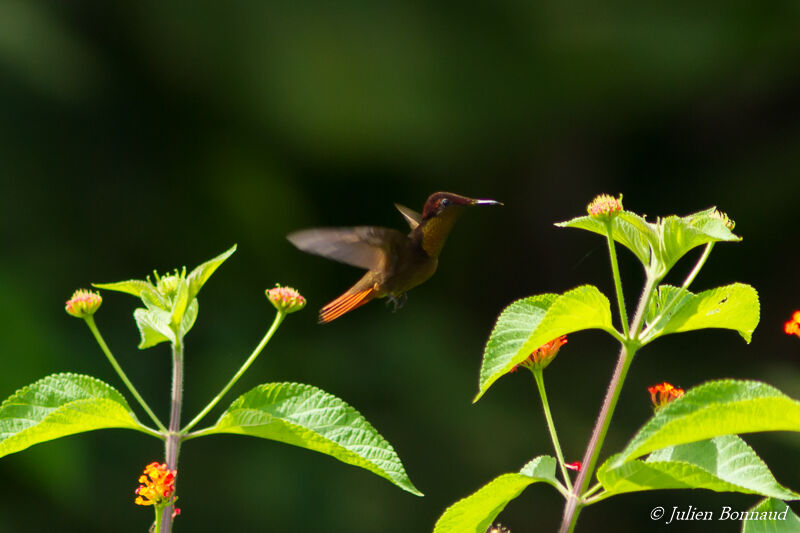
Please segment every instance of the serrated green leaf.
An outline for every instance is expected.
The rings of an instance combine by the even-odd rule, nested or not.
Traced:
[[[194,299],[202,287],[218,267],[229,257],[236,251],[238,245],[234,244],[230,249],[208,261],[204,262],[193,270],[189,275],[187,279],[188,283],[188,301]]]
[[[647,337],[648,341],[660,335],[709,328],[719,328],[735,330],[749,343],[760,318],[760,305],[757,291],[749,285],[738,283],[709,290],[696,294],[670,286],[661,286],[648,311],[648,324],[669,304],[666,316],[660,319],[653,330]],[[679,298],[675,303],[669,305],[675,298]]]
[[[780,485],[758,455],[737,435],[724,435],[708,440],[684,444],[655,451],[645,460],[631,460],[616,468],[608,468],[614,461],[613,457],[598,469],[597,478],[609,495],[629,492],[664,489],[700,488],[720,492],[740,492],[784,499],[798,499],[800,495]]]
[[[655,414],[636,434],[622,453],[609,466],[616,469],[623,463],[659,449],[712,438],[721,435],[768,431],[800,431],[800,403],[767,384],[753,381],[721,380],[706,383],[690,390],[682,397],[672,402]]]
[[[518,473],[504,474],[496,478],[471,495],[455,503],[446,510],[435,525],[434,533],[485,533],[487,529],[508,503],[520,495],[525,488],[536,482],[545,482],[558,487],[555,475],[556,459],[549,456],[539,456],[531,461]]]
[[[627,248],[636,255],[645,268],[651,263],[651,248],[657,248],[657,234],[655,225],[647,222],[643,217],[628,211],[622,211],[612,218],[612,235],[615,241]],[[582,229],[606,236],[606,226],[604,221],[590,216],[582,216],[568,221],[555,224],[555,226]]]
[[[123,396],[108,384],[89,376],[64,373],[48,376],[16,392],[0,405],[0,457],[23,450],[33,445],[73,434],[107,428],[122,428],[143,430]]]
[[[800,519],[785,502],[772,498],[768,498],[747,511],[748,515],[747,519],[744,519],[742,525],[742,533],[797,533],[800,529]]]
[[[169,315],[165,312],[159,313],[158,310],[150,310],[143,308],[137,308],[134,312],[134,317],[140,333],[140,340],[139,349],[144,349],[149,348],[166,341],[174,341],[175,337],[174,333],[170,328],[167,322]]]
[[[670,216],[660,221],[659,228],[661,248],[657,253],[667,272],[680,258],[692,249],[698,246],[713,242],[727,241],[731,242],[740,241],[741,237],[734,235],[726,225],[724,220],[716,215],[716,208],[711,208],[703,211],[682,217]]]
[[[258,386],[234,401],[213,427],[198,432],[194,435],[226,433],[248,435],[282,442],[326,454],[345,463],[360,467],[388,480],[399,487],[415,495],[423,495],[414,486],[407,475],[400,459],[393,448],[358,411],[340,399],[313,386],[295,383],[269,383]]]
[[[133,295],[140,298],[142,293],[145,289],[152,289],[152,287],[147,281],[141,280],[128,280],[124,281],[111,283],[92,283],[92,286],[96,288],[121,292]]]
[[[616,334],[613,328],[609,301],[596,287],[585,285],[567,292],[562,295],[550,294],[537,295],[514,302],[501,313],[486,345],[480,374],[479,391],[474,401],[478,400],[494,382],[524,360],[536,349],[546,343],[565,334],[587,329],[602,329]]]

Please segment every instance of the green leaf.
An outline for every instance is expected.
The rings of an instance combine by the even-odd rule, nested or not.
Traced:
[[[180,279],[178,286],[177,291],[173,299],[169,325],[174,330],[182,323],[187,307],[190,301],[189,296],[189,284],[187,280]]]
[[[78,433],[107,428],[122,428],[142,430],[143,426],[138,421],[123,396],[108,384],[89,376],[65,373],[48,376],[16,392],[0,405],[0,457],[23,450],[35,444]]]
[[[504,474],[496,478],[471,495],[455,503],[446,510],[435,525],[434,533],[485,533],[487,529],[507,505],[511,501],[520,495],[525,488],[536,482],[545,482],[557,487],[560,486],[555,477],[556,459],[549,456],[539,456],[532,460],[518,473],[512,473]]]
[[[645,267],[649,266],[651,259],[651,248],[657,248],[658,239],[656,226],[648,222],[637,214],[627,211],[622,211],[611,219],[612,229],[612,236],[615,241],[632,251]],[[568,227],[582,229],[606,236],[607,232],[605,222],[599,219],[588,216],[582,216],[568,221],[554,224],[559,227]]]
[[[753,381],[720,380],[706,383],[690,390],[682,397],[672,402],[653,416],[636,434],[622,453],[608,466],[616,469],[624,462],[637,458],[658,449],[703,440],[722,435],[767,431],[800,431],[800,403],[767,384]]]
[[[585,329],[601,329],[617,335],[613,327],[609,301],[596,287],[585,285],[567,292],[562,295],[544,294],[522,299],[512,303],[500,315],[485,348],[479,383],[479,391],[474,401],[478,400],[496,380],[513,369],[518,364],[526,359],[535,349],[552,340],[566,334]]]
[[[726,225],[724,220],[718,216],[716,208],[712,208],[683,217],[670,216],[660,221],[659,226],[661,248],[657,253],[666,273],[684,255],[694,248],[711,242],[728,241],[740,241],[741,237],[734,235]]]
[[[169,318],[169,314],[165,312],[160,312],[157,310],[150,310],[143,308],[138,308],[134,311],[134,315],[140,334],[140,339],[139,349],[144,349],[152,347],[162,342],[175,340],[175,335],[167,322]]]
[[[218,267],[229,257],[236,251],[238,245],[234,244],[230,249],[214,258],[205,262],[194,269],[189,275],[187,279],[189,286],[188,301],[191,301],[198,293],[202,287]]]
[[[760,305],[757,291],[751,286],[739,283],[713,289],[697,294],[671,286],[660,286],[657,295],[652,301],[647,314],[649,324],[669,304],[666,316],[660,319],[652,332],[648,334],[647,341],[666,334],[709,328],[721,328],[735,330],[749,343],[760,318]],[[669,305],[677,297],[676,303]]]
[[[614,461],[613,457],[597,470],[597,478],[609,494],[662,489],[702,488],[719,492],[740,492],[784,499],[799,499],[799,495],[780,485],[758,455],[737,435],[724,435],[708,440],[679,445],[658,450],[650,454],[646,461],[634,460],[626,462],[617,468],[608,468]]]
[[[741,533],[795,533],[800,531],[800,519],[787,504],[774,498],[763,500],[763,501],[747,511],[748,515],[746,520],[741,517],[731,518],[733,520],[743,520]],[[726,509],[731,510],[725,506],[722,511],[724,513]]]
[[[198,300],[194,298],[187,307],[182,319],[179,331],[180,336],[183,337],[193,326],[198,314],[199,308]]]
[[[258,386],[234,401],[213,427],[197,432],[195,436],[210,434],[226,433],[248,435],[278,441],[327,454],[345,463],[360,467],[388,480],[403,489],[415,495],[422,495],[410,481],[400,460],[393,448],[366,420],[359,412],[340,399],[313,386],[295,383],[271,383]]]
[[[142,292],[147,289],[152,289],[152,285],[143,280],[129,280],[125,281],[110,283],[92,283],[92,286],[96,288],[121,292],[133,295],[137,297],[141,297]]]

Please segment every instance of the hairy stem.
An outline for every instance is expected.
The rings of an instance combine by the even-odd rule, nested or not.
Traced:
[[[547,425],[565,484],[568,492],[572,490],[572,483],[564,463],[564,459],[552,417],[544,386],[543,373],[541,368],[535,368],[533,373],[541,399]]]
[[[142,397],[127,376],[108,347],[97,327],[92,315],[85,317],[85,321],[108,360],[123,382],[137,401],[161,431],[166,432],[167,430]]]
[[[260,342],[240,368],[225,386],[197,416],[185,426],[181,432],[184,436],[193,427],[203,419],[234,385],[251,365],[255,360],[272,337],[285,317],[285,313],[279,311],[276,316],[270,328]]]
[[[618,262],[615,249],[615,242],[612,233],[612,221],[610,218],[606,223],[606,234],[611,266],[615,286],[618,305],[623,332],[624,336],[628,337],[629,331],[629,327],[627,313],[624,300],[621,279],[619,272]]]
[[[173,370],[172,377],[171,412],[169,428],[165,444],[165,452],[167,468],[171,470],[177,470],[178,457],[182,437],[180,433],[180,421],[183,387],[183,371],[184,359],[182,338],[172,345]],[[170,533],[173,520],[172,516],[174,505],[168,505],[162,512],[160,533]]]
[[[598,457],[602,447],[618,399],[629,368],[639,344],[636,339],[642,324],[642,319],[654,289],[659,279],[648,272],[646,282],[631,327],[627,340],[622,344],[615,369],[583,458],[581,470],[576,480],[565,506],[559,533],[571,533],[574,529],[580,511],[584,504],[580,496],[585,492],[592,478]]]

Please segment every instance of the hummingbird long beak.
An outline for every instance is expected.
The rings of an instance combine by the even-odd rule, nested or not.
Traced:
[[[502,206],[505,205],[501,202],[489,199],[477,199],[472,201],[472,205],[495,205]]]

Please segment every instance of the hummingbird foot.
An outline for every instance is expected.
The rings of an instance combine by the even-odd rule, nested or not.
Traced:
[[[392,295],[388,296],[387,301],[387,307],[390,303],[393,306],[392,311],[393,313],[402,308],[405,304],[407,300],[407,293],[404,293],[398,297]]]

